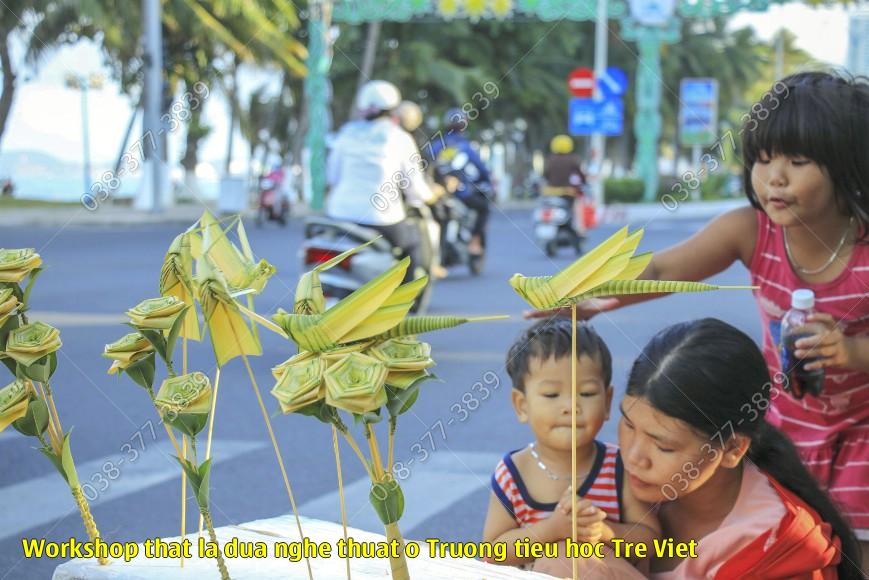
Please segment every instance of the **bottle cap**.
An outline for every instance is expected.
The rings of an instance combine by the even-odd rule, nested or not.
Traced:
[[[815,303],[815,296],[813,291],[808,289],[797,289],[792,294],[792,298],[791,307],[797,309],[805,310],[812,309]]]

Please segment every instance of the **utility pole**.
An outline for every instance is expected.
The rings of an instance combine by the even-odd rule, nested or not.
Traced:
[[[602,78],[606,70],[608,57],[608,33],[607,0],[597,0],[597,14],[595,32],[594,73],[595,78],[593,98],[598,101],[601,97],[600,90],[598,84],[598,79]],[[595,202],[599,207],[603,205],[603,166],[605,150],[605,136],[601,133],[594,133],[591,137],[591,155],[596,164],[597,174],[592,183],[592,194]]]
[[[146,176],[144,182],[151,190],[143,192],[145,208],[149,209],[154,213],[161,213],[163,209],[163,199],[165,192],[161,191],[163,184],[164,157],[162,131],[160,124],[161,101],[163,97],[163,70],[161,16],[161,0],[142,0],[142,7],[144,27],[145,78],[144,95],[145,100],[143,118],[142,146],[145,157],[145,167],[151,171],[150,179]]]

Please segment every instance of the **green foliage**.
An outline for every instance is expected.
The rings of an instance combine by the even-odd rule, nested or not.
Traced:
[[[644,184],[642,180],[635,178],[612,178],[604,180],[604,199],[606,204],[619,203],[637,203],[642,201],[644,190]]]

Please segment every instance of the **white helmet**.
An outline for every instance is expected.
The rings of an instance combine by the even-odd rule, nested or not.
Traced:
[[[368,82],[361,88],[357,97],[356,105],[358,109],[364,116],[382,111],[389,111],[398,107],[401,102],[401,94],[395,85],[386,81],[378,80],[374,80]]]

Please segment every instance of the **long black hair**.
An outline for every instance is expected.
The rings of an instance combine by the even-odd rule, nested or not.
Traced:
[[[837,203],[858,221],[858,241],[869,244],[869,78],[819,72],[805,72],[789,76],[775,83],[751,109],[741,130],[744,165],[743,177],[746,194],[751,204],[758,210],[763,210],[751,183],[751,170],[762,153],[807,157],[826,170],[832,180]]]
[[[733,432],[747,436],[751,441],[747,457],[759,468],[805,501],[828,523],[841,541],[842,558],[838,568],[840,578],[863,578],[859,571],[860,547],[854,534],[827,494],[822,491],[801,461],[793,444],[764,418],[771,394],[785,396],[771,380],[765,360],[753,340],[743,332],[717,319],[708,318],[671,326],[658,333],[646,346],[633,365],[628,379],[627,394],[644,399],[657,410],[686,423],[698,432],[718,442],[717,433],[726,438]],[[744,405],[749,405],[752,410],[747,412]]]

